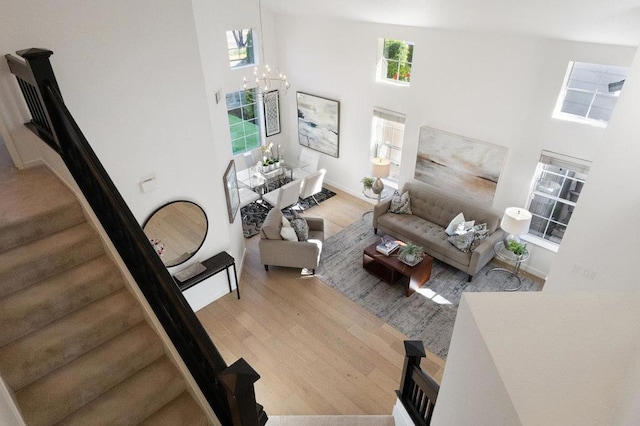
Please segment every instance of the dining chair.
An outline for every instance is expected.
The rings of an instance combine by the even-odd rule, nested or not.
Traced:
[[[320,154],[319,152],[303,146],[298,160],[298,167],[293,170],[293,179],[302,179],[318,170],[318,166]]]
[[[326,169],[320,169],[320,170],[311,174],[304,178],[302,184],[299,197],[302,201],[310,196],[317,205],[320,203],[315,199],[315,195],[321,192],[324,178],[326,173]]]
[[[298,199],[302,183],[302,179],[298,179],[286,184],[275,190],[267,193],[263,195],[263,200],[267,202],[277,209],[281,210],[298,203]]]

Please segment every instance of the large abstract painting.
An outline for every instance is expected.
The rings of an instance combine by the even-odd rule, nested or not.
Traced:
[[[440,188],[454,195],[488,206],[492,205],[500,174],[507,155],[507,148],[448,133],[427,127],[422,127],[420,133],[414,178],[418,180]]]
[[[339,102],[337,101],[324,98],[300,92],[297,92],[297,106],[299,141],[300,145],[305,146],[337,158],[339,155]]]

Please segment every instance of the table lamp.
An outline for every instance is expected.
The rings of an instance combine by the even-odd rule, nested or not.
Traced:
[[[372,192],[378,196],[378,202],[380,201],[382,192],[384,189],[384,184],[381,179],[389,176],[390,170],[390,159],[376,157],[372,159],[372,176],[377,178],[372,187]]]
[[[504,245],[507,246],[509,241],[521,242],[519,236],[527,233],[531,224],[532,214],[526,209],[515,207],[510,207],[505,210],[500,226],[501,228],[509,234],[504,237]]]

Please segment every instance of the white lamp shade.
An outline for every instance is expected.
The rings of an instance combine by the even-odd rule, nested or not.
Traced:
[[[501,222],[500,227],[507,232],[514,235],[522,235],[528,233],[532,218],[532,214],[525,209],[516,207],[510,207],[506,209]]]
[[[372,167],[371,171],[373,177],[380,178],[384,178],[389,176],[390,172],[390,160],[385,158],[373,158],[372,161]]]

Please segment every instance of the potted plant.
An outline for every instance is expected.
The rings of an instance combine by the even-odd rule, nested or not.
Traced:
[[[526,244],[513,240],[509,240],[507,243],[506,248],[517,256],[519,257],[524,255],[527,253]]]
[[[262,170],[263,172],[267,172],[269,171],[269,167],[270,165],[268,160],[264,160],[262,163]]]
[[[274,164],[276,169],[280,167],[281,165],[280,159],[277,156],[274,160]]]
[[[418,258],[420,258],[423,254],[423,249],[422,247],[408,241],[404,246],[402,246],[400,250],[400,254],[401,258],[405,261],[410,264],[414,264]]]
[[[360,180],[363,184],[363,189],[364,191],[369,190],[371,190],[375,181],[376,180],[372,177],[364,177]]]

